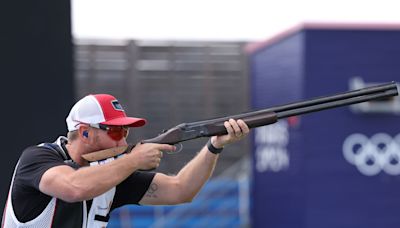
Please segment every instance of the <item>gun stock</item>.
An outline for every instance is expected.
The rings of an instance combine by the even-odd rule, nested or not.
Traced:
[[[201,121],[188,123],[182,123],[153,138],[142,140],[141,143],[152,143],[175,144],[185,141],[203,137],[209,137],[215,135],[222,135],[227,133],[223,123],[230,119],[242,119],[250,128],[254,128],[275,123],[280,119],[333,108],[360,103],[372,100],[390,97],[398,95],[398,90],[395,82],[383,84],[350,91],[329,96],[321,97],[270,108],[241,114]],[[101,156],[94,156],[84,155],[84,158],[89,161],[93,161],[93,159],[102,160],[98,158],[104,157],[104,150]]]

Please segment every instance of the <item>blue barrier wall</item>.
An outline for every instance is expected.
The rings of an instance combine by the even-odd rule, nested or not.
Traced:
[[[191,203],[182,205],[162,206],[144,206],[130,205],[119,208],[112,212],[108,228],[132,227],[139,228],[149,228],[172,227],[176,228],[199,227],[218,228],[223,227],[236,228],[248,226],[247,211],[243,211],[245,205],[241,198],[243,192],[243,188],[248,189],[248,179],[237,180],[230,178],[214,178],[206,183],[204,187]]]
[[[359,227],[367,228],[384,227],[400,227],[400,133],[400,120],[398,99],[373,103],[364,111],[353,106],[338,108],[287,119],[270,126],[255,129],[253,145],[252,217],[252,227],[294,228]],[[253,110],[272,106],[345,91],[372,84],[400,80],[400,30],[391,28],[327,28],[321,27],[304,27],[272,43],[262,45],[251,51],[249,58],[252,86],[252,99]]]

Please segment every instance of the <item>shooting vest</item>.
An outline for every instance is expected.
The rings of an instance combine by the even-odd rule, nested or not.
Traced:
[[[53,197],[41,214],[32,220],[24,223],[19,222],[15,215],[13,207],[11,193],[12,195],[12,188],[18,163],[17,164],[12,179],[7,201],[6,206],[3,213],[2,228],[59,228],[63,227],[68,228],[104,228],[107,226],[111,207],[115,193],[115,187],[101,195],[94,198],[89,211],[87,209],[86,201],[70,204]],[[61,143],[61,139],[66,140],[66,137],[59,137],[55,143],[51,144],[47,143],[38,145],[42,147],[48,148],[62,155],[65,163],[71,162],[62,148]],[[103,164],[114,160],[114,158],[109,158],[109,159],[97,162],[93,162],[89,165],[93,166]],[[74,207],[78,206],[81,210],[72,209],[69,205],[75,205]],[[65,215],[69,215],[66,218]]]

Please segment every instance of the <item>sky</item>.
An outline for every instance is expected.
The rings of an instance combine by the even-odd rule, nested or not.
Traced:
[[[291,0],[188,0],[145,0],[141,1],[135,0],[72,0],[72,33],[75,38],[100,39],[145,39],[168,40],[224,40],[255,41],[264,40],[293,27],[305,23],[355,23],[384,24],[400,24],[399,0]]]

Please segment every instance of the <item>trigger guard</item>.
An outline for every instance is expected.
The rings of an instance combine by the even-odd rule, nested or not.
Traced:
[[[175,154],[180,153],[183,149],[183,145],[184,144],[180,143],[176,145],[180,145],[179,149],[177,149],[177,150],[173,152],[169,151],[166,151],[167,154]]]

